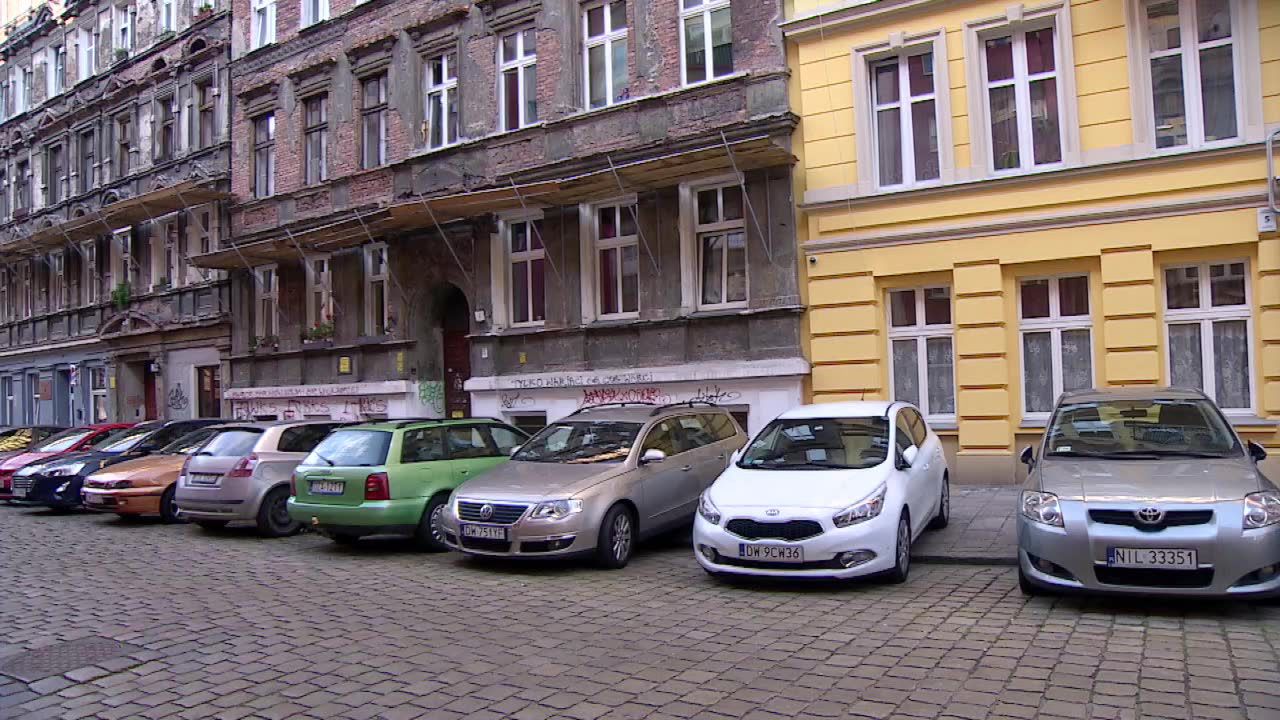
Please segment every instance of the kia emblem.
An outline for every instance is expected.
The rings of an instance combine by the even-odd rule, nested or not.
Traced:
[[[482,520],[487,520],[491,519],[494,513],[494,507],[489,504],[485,504],[480,508],[479,515]]]

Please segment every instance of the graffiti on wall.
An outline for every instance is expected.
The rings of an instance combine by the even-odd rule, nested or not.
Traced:
[[[657,386],[643,386],[641,387],[609,387],[589,388],[582,390],[582,396],[580,404],[584,406],[608,403],[621,403],[626,402],[660,404],[665,404],[673,402],[672,397]]]
[[[179,411],[185,411],[189,406],[189,399],[180,382],[168,393],[167,405],[170,410]]]
[[[443,415],[445,411],[445,395],[443,382],[437,381],[418,380],[418,392],[419,402],[424,406],[430,409],[437,414]]]
[[[609,403],[646,403],[658,405],[685,402],[703,402],[721,405],[741,402],[743,392],[723,387],[718,384],[706,384],[692,390],[676,389],[659,385],[646,385],[631,387],[606,387],[584,388],[579,399],[579,407]],[[524,405],[532,404],[532,399],[519,393],[505,393],[500,396],[500,401],[504,409],[511,409],[517,406],[508,403],[520,402]]]
[[[689,400],[696,402],[707,402],[715,404],[727,404],[737,401],[742,397],[740,392],[723,388],[717,384],[713,384],[700,387],[690,396]]]
[[[510,410],[532,406],[535,402],[535,398],[518,391],[516,392],[504,392],[499,394],[499,401],[503,409]]]
[[[259,418],[274,418],[282,420],[299,420],[311,417],[325,417],[336,420],[355,421],[370,417],[387,415],[389,404],[386,398],[373,396],[342,398],[256,398],[232,401],[232,417],[238,420],[253,420]]]

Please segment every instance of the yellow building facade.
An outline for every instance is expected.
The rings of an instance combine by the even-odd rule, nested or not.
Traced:
[[[1174,385],[1199,387],[1216,400],[1246,437],[1280,449],[1280,240],[1268,211],[1266,140],[1280,125],[1280,0],[1077,0],[1024,4],[987,0],[794,0],[782,25],[791,61],[793,106],[802,119],[796,139],[798,218],[807,274],[808,336],[814,402],[894,398],[919,403],[949,446],[953,482],[1012,482],[1020,477],[1017,450],[1039,439],[1054,401],[1063,390],[1092,386]]]

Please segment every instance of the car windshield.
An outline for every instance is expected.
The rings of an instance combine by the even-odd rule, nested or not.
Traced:
[[[511,458],[516,461],[578,464],[625,462],[643,425],[634,422],[588,421],[553,422],[528,441]]]
[[[253,449],[261,435],[261,431],[254,429],[237,428],[222,430],[205,445],[197,454],[224,457],[237,457],[249,454]]]
[[[134,428],[108,434],[104,439],[95,444],[94,449],[108,453],[123,453],[133,449],[157,429],[153,427],[146,428]]]
[[[741,468],[772,470],[811,469],[864,469],[876,466],[887,460],[889,445],[889,423],[886,417],[803,419],[777,419],[765,427],[747,448],[738,464]]]
[[[368,467],[379,466],[385,463],[392,435],[390,432],[377,430],[339,430],[330,434],[319,443],[300,464],[310,466],[320,465],[325,466]]]
[[[1165,456],[1224,457],[1238,455],[1243,451],[1224,419],[1207,399],[1120,399],[1107,401],[1072,403],[1059,407],[1046,434],[1045,451],[1046,456],[1074,456],[1137,459]]]
[[[86,438],[94,434],[95,430],[88,428],[74,428],[59,433],[48,438],[33,448],[31,452],[48,453],[64,452],[70,449]]]
[[[202,428],[189,433],[172,442],[159,450],[159,454],[175,454],[190,455],[203,446],[217,431],[207,428]]]

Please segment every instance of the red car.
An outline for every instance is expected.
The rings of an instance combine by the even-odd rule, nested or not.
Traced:
[[[14,492],[14,473],[22,467],[67,454],[88,449],[116,431],[133,427],[132,423],[105,423],[71,428],[51,436],[22,453],[12,456],[0,463],[0,501],[19,498]]]

